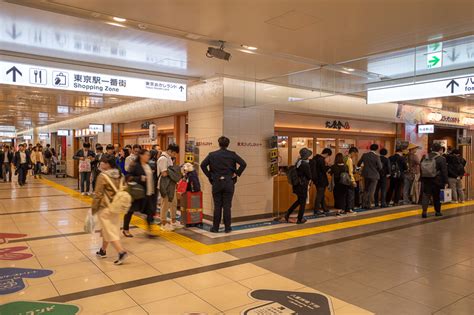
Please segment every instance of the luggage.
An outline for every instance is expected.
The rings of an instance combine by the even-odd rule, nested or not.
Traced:
[[[300,185],[301,183],[300,179],[297,172],[297,167],[293,165],[289,167],[287,175],[287,179],[289,184],[293,187]]]
[[[202,192],[187,192],[182,195],[180,200],[181,210],[181,223],[186,227],[190,226],[201,225],[203,220],[202,201]]]
[[[442,189],[440,192],[440,199],[441,203],[447,203],[452,201],[452,190],[448,188],[449,189]]]

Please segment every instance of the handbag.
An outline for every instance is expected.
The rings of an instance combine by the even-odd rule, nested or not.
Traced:
[[[452,200],[452,190],[448,188],[446,189],[441,189],[440,194],[440,202],[443,203],[451,202]]]
[[[178,194],[183,194],[187,191],[188,185],[188,181],[184,179],[181,179],[177,184],[176,190]]]
[[[85,159],[87,160],[83,160],[79,161],[79,172],[91,172],[91,164],[89,159]]]
[[[127,191],[131,196],[133,201],[138,200],[145,198],[145,190],[142,185],[139,184],[133,181],[127,183]]]

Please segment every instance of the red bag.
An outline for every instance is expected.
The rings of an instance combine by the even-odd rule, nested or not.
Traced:
[[[178,194],[184,194],[187,190],[188,183],[187,180],[182,179],[177,183],[177,187],[176,190]]]

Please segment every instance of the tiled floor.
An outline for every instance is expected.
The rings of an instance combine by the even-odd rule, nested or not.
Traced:
[[[326,233],[237,249],[198,255],[162,238],[148,239],[141,229],[133,229],[134,238],[121,239],[131,256],[122,267],[113,264],[116,253],[110,248],[109,258],[99,260],[94,253],[100,245],[99,234],[83,234],[83,221],[90,205],[87,201],[73,197],[63,190],[52,188],[47,182],[30,179],[27,186],[20,188],[16,184],[0,183],[0,233],[23,233],[28,235],[0,245],[0,251],[16,246],[26,246],[20,253],[30,253],[32,257],[19,260],[9,260],[0,253],[0,273],[8,268],[46,269],[54,272],[49,277],[25,279],[26,288],[6,294],[0,290],[0,303],[16,301],[40,301],[59,302],[80,306],[80,314],[240,314],[246,309],[263,307],[269,300],[258,300],[249,295],[260,290],[289,291],[296,295],[306,293],[329,298],[329,308],[323,314],[474,314],[474,214],[461,213],[473,210],[468,207],[455,211],[461,215],[440,221],[398,229],[370,236],[356,237],[329,245],[317,246],[320,242],[407,223],[416,223],[420,218],[408,218],[346,230]],[[66,186],[74,188],[74,180],[60,180]],[[306,245],[300,250],[293,249]]]

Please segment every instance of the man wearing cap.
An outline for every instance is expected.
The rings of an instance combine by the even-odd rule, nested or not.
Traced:
[[[415,184],[419,179],[420,173],[420,160],[416,153],[417,153],[418,146],[412,143],[410,143],[407,148],[408,152],[407,159],[408,168],[404,174],[403,193],[403,204],[408,205],[406,204],[417,203],[417,199],[418,195],[417,188]],[[413,189],[416,192],[412,193]],[[414,198],[412,201],[412,194]]]
[[[304,218],[305,207],[308,194],[308,186],[311,179],[311,170],[308,159],[312,156],[312,151],[306,148],[304,148],[299,151],[300,156],[295,165],[297,174],[299,179],[299,183],[293,187],[293,193],[297,195],[297,200],[290,207],[287,211],[285,218],[286,222],[290,222],[289,221],[290,216],[295,209],[299,206],[297,224],[302,224],[306,222]]]

